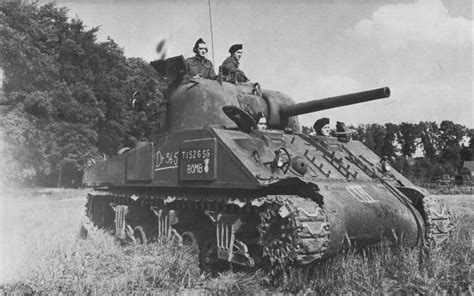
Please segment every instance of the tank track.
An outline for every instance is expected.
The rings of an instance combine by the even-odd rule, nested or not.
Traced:
[[[434,196],[425,196],[422,201],[423,209],[425,213],[426,237],[425,246],[431,248],[439,248],[445,242],[449,239],[449,235],[453,227],[450,218],[450,213],[444,205],[436,200]]]
[[[330,240],[330,225],[323,206],[312,199],[293,195],[270,195],[262,197],[251,197],[246,200],[241,197],[235,196],[222,198],[222,196],[198,195],[189,198],[183,195],[172,197],[163,195],[145,194],[138,196],[129,193],[117,192],[97,191],[89,195],[85,207],[87,215],[95,226],[101,228],[111,228],[112,225],[105,223],[99,209],[95,209],[92,205],[97,202],[106,207],[111,203],[122,204],[134,204],[145,207],[153,205],[158,206],[165,206],[178,209],[194,209],[198,212],[211,211],[229,211],[229,205],[239,205],[232,208],[231,212],[244,215],[251,212],[258,216],[256,227],[259,235],[257,244],[261,250],[261,263],[265,266],[271,268],[273,273],[291,266],[308,265],[325,257]],[[439,247],[449,238],[449,234],[452,228],[449,211],[432,196],[427,196],[422,199],[422,204],[425,215],[425,246],[431,249]]]
[[[316,202],[308,198],[290,195],[270,195],[249,200],[246,204],[258,215],[260,222],[256,227],[259,234],[257,245],[262,249],[261,256],[265,266],[273,268],[284,269],[290,265],[306,265],[324,257],[330,238],[330,229],[327,217],[322,207]],[[152,195],[146,195],[147,198],[138,198],[140,206],[155,205],[162,205],[167,198],[169,202],[168,206],[177,201],[173,207],[180,208],[193,208],[201,212],[219,209],[226,209],[232,199],[228,198],[222,199],[216,204],[217,198],[208,196],[204,199],[199,198],[191,200],[182,197],[170,201],[168,196]],[[107,228],[101,216],[92,205],[97,201],[104,205],[111,203],[122,204],[131,204],[135,202],[134,195],[102,191],[89,194],[85,208],[87,216],[96,227]],[[242,213],[249,211],[242,208]]]
[[[268,203],[259,214],[261,219],[258,229],[261,235],[261,244],[263,248],[263,257],[268,259],[272,267],[278,266],[284,268],[289,265],[304,265],[309,264],[323,257],[328,246],[330,238],[330,228],[327,217],[323,209],[314,201],[297,196],[271,196],[265,198]]]

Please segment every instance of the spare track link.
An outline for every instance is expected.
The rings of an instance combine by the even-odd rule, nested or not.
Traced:
[[[443,204],[439,202],[432,196],[427,196],[423,198],[423,209],[426,215],[426,247],[436,248],[441,246],[444,242],[448,240],[451,231],[453,226],[450,220],[450,213]]]
[[[263,257],[269,259],[271,267],[279,267],[283,270],[290,265],[305,265],[313,262],[323,257],[328,246],[330,238],[330,228],[327,217],[322,207],[312,200],[303,198],[298,196],[274,196],[265,198],[266,204],[260,212],[261,223],[258,228],[261,235],[261,239],[260,243],[263,249]]]

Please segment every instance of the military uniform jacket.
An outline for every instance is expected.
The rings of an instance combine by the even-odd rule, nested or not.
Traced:
[[[239,61],[235,58],[232,56],[227,57],[222,64],[221,69],[223,76],[223,80],[226,81],[235,83],[236,82],[246,82],[250,80],[245,76],[244,72],[239,69]]]
[[[208,79],[215,79],[216,77],[212,62],[205,58],[202,58],[202,59],[197,56],[194,57],[188,58],[186,61],[186,67],[187,75],[192,77],[193,76],[200,75],[202,79],[203,78]]]

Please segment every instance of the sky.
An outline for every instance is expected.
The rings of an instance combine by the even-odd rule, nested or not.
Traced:
[[[159,40],[167,39],[167,57],[182,55],[189,57],[193,56],[192,48],[196,40],[201,37],[209,44],[208,58],[213,61],[216,70],[228,54],[229,46],[242,42],[244,54],[240,66],[251,80],[260,83],[262,88],[278,90],[289,95],[297,102],[323,98],[388,86],[393,94],[387,99],[300,116],[300,123],[310,127],[318,117],[330,117],[332,123],[343,121],[347,124],[388,123],[450,120],[474,128],[473,67],[473,25],[471,0],[418,0],[406,1],[384,0],[285,1],[255,0],[178,0],[172,1],[146,0],[136,1],[114,0],[57,0],[58,6],[68,7],[70,16],[80,18],[88,28],[99,26],[99,41],[110,37],[123,48],[127,57],[139,57],[151,62],[159,57],[155,50]],[[212,36],[210,22],[210,15],[212,19]]]

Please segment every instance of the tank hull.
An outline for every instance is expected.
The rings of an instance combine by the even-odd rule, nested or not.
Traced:
[[[425,230],[424,222],[421,213],[411,205],[390,195],[384,186],[361,184],[353,184],[349,185],[341,183],[333,186],[324,186],[320,193],[325,196],[324,205],[331,227],[331,239],[327,252],[329,256],[337,254],[340,250],[358,246],[381,245],[394,245],[415,246],[422,243]]]
[[[207,128],[163,134],[154,142],[147,143],[95,166],[87,171],[84,182],[97,190],[88,197],[87,212],[90,219],[97,227],[114,229],[115,235],[123,240],[151,241],[165,237],[175,236],[184,241],[190,241],[200,248],[200,258],[202,265],[214,270],[219,268],[224,261],[249,267],[260,266],[283,266],[294,264],[307,265],[335,255],[346,249],[374,245],[394,245],[413,246],[426,244],[428,231],[445,238],[449,229],[449,220],[442,210],[437,220],[428,218],[430,211],[424,204],[425,194],[397,172],[383,173],[377,156],[358,141],[342,142],[335,138],[312,137],[298,134],[289,134],[279,131],[254,131],[247,134],[233,129]]]

